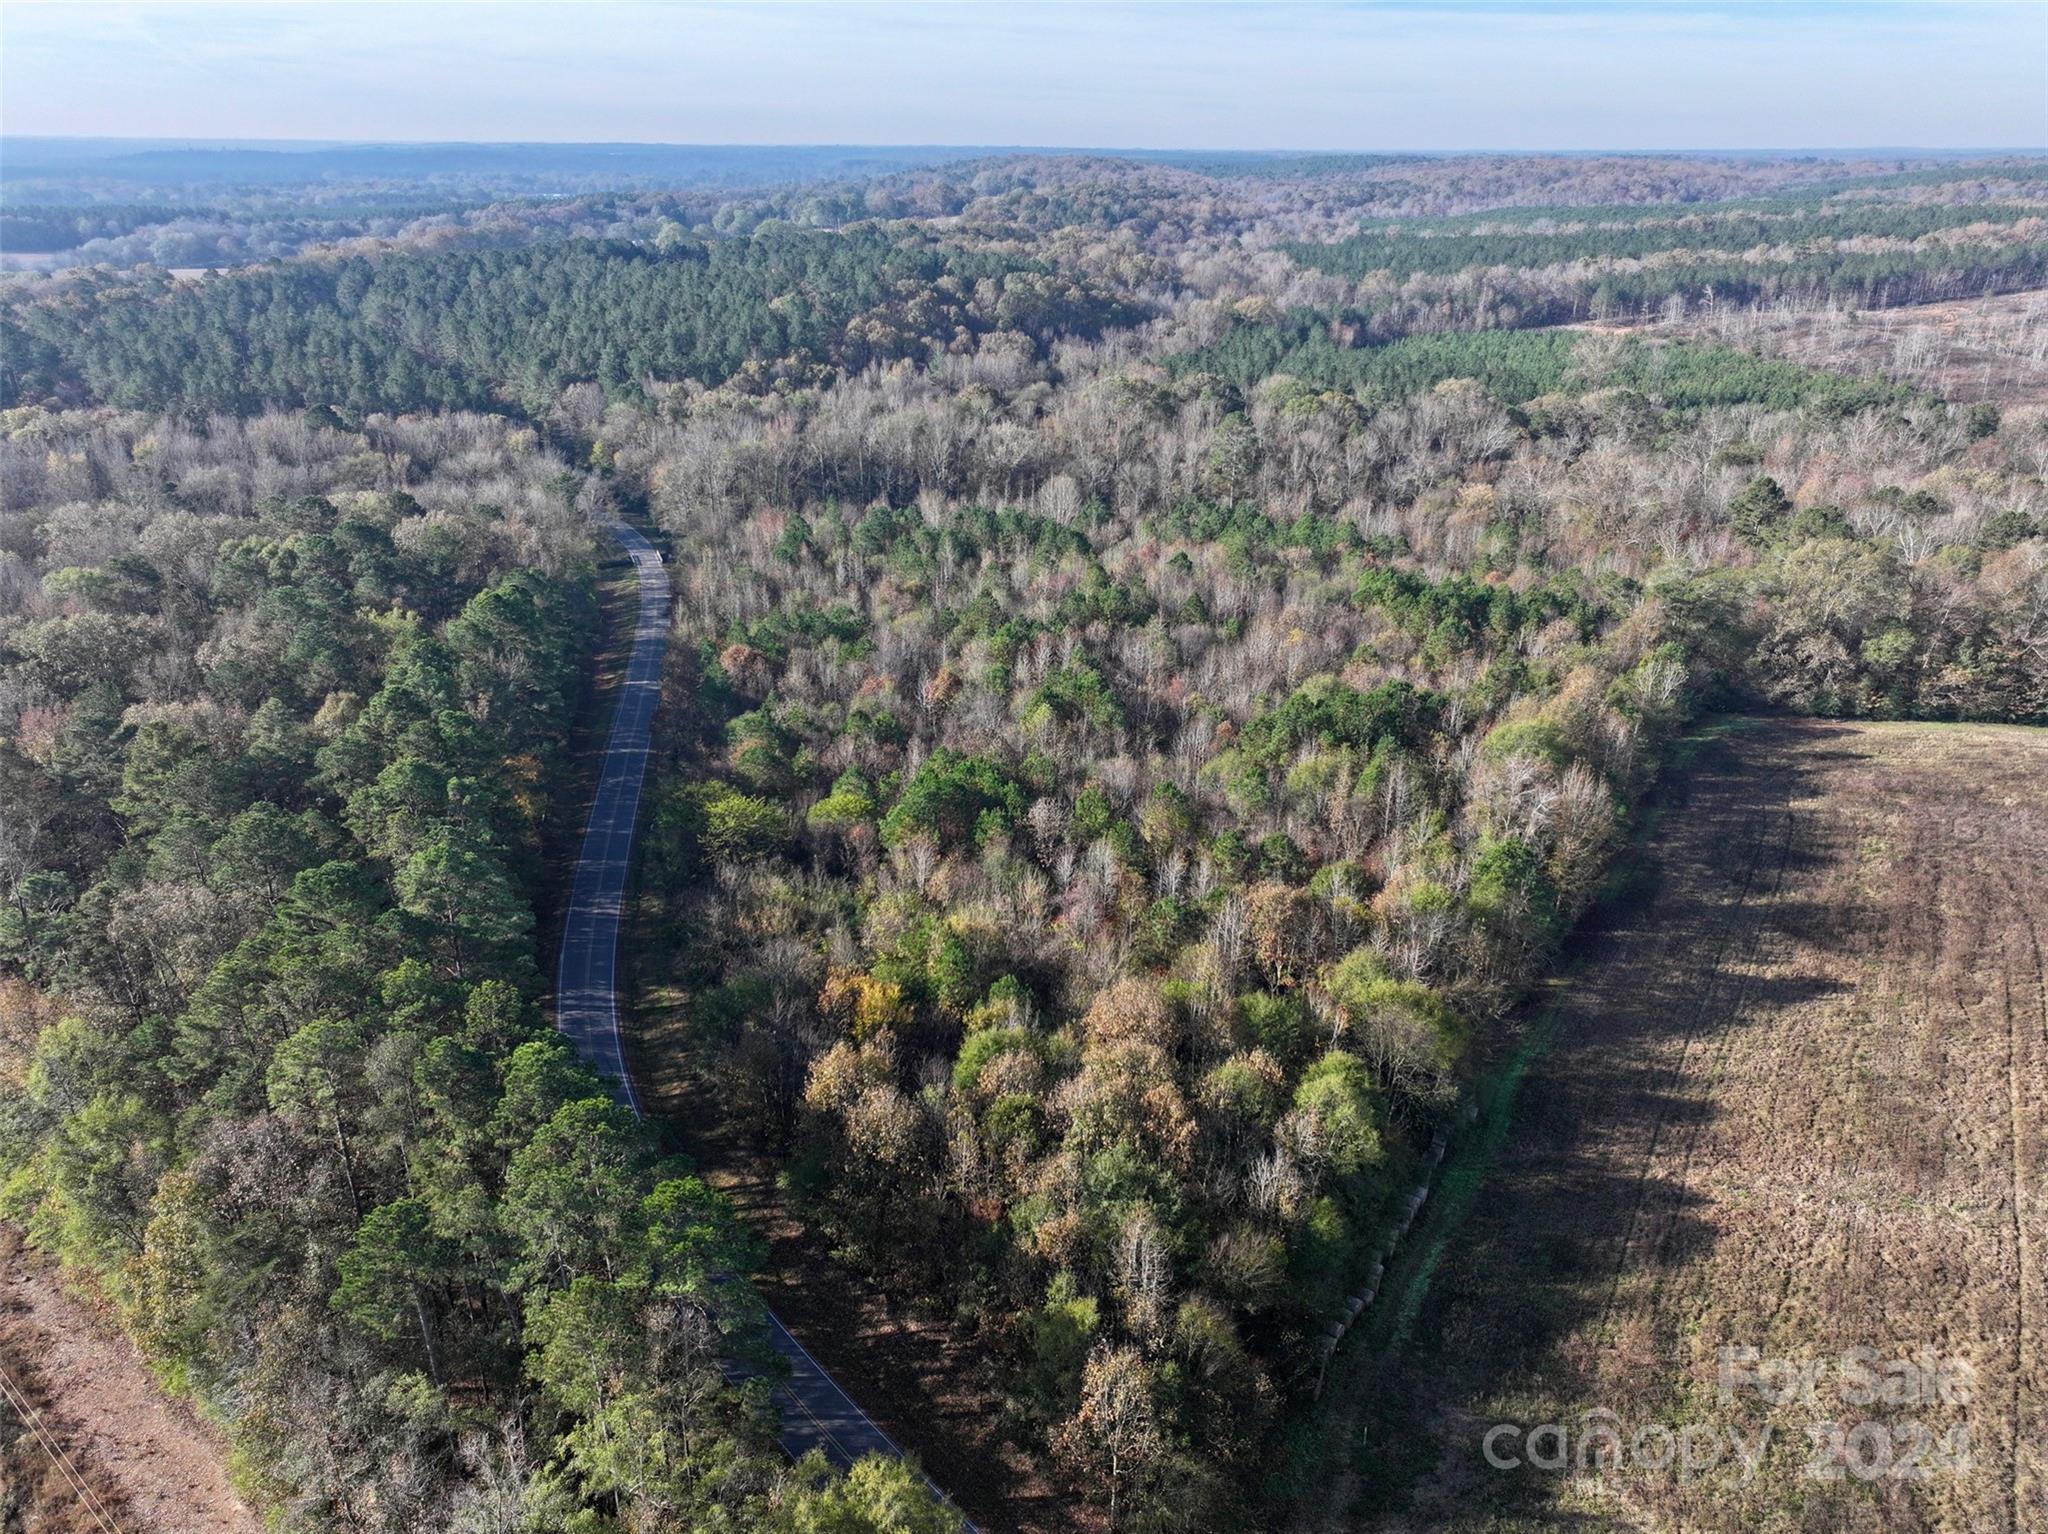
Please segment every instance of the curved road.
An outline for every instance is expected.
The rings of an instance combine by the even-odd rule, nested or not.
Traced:
[[[617,1099],[639,1116],[644,1112],[624,1057],[617,1010],[617,952],[638,811],[669,628],[671,583],[659,552],[636,530],[623,524],[608,525],[636,566],[638,609],[630,664],[618,693],[613,720],[564,919],[556,988],[556,1024],[580,1055],[610,1083]],[[863,1412],[771,1311],[767,1319],[772,1347],[790,1367],[775,1395],[781,1414],[780,1444],[794,1458],[816,1448],[843,1470],[870,1453],[902,1457],[899,1447]]]

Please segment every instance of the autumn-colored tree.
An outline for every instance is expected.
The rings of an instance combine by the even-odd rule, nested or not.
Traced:
[[[1107,1504],[1111,1528],[1123,1528],[1134,1498],[1141,1497],[1168,1454],[1168,1443],[1161,1424],[1155,1372],[1136,1349],[1099,1344],[1082,1370],[1079,1402],[1072,1416],[1054,1433],[1054,1444],[1073,1475],[1099,1476],[1108,1490]]]

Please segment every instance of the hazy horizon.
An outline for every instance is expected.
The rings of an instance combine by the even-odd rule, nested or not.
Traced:
[[[1313,4],[1155,3],[982,5],[731,3],[513,4],[18,4],[5,9],[0,129],[6,136],[427,144],[462,143],[1250,149],[1302,152],[1764,152],[1794,146],[1987,150],[2040,142],[2048,117],[2048,9],[2027,0],[1796,0],[1592,0],[1395,0]]]
[[[1625,146],[1598,144],[1389,148],[1368,143],[1319,147],[1280,143],[1251,143],[1199,146],[1172,142],[1062,145],[1013,142],[838,140],[700,140],[299,137],[282,136],[53,134],[0,130],[0,143],[142,146],[200,152],[214,148],[289,153],[348,148],[523,148],[723,150],[869,150],[1016,153],[1059,155],[1133,155],[1358,156],[1387,155],[1441,157],[1486,155],[1627,156],[1651,157],[1790,156],[1845,158],[1875,155],[1917,155],[1966,158],[2007,154],[2048,154],[2048,135],[2036,142],[2003,144],[1875,143],[1718,145],[1708,144]]]

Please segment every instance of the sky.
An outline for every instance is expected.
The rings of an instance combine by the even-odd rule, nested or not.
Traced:
[[[387,3],[105,4],[10,0],[0,8],[0,130],[8,134],[329,140],[984,145],[1392,150],[1950,147],[2022,147],[2048,144],[2048,0],[1327,0],[1323,3],[1143,0],[1139,3],[854,3],[397,0]]]

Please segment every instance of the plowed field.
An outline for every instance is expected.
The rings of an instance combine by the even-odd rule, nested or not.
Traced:
[[[1328,1401],[1346,1462],[1314,1523],[1326,1528],[1941,1531],[1999,1534],[2048,1529],[2048,981],[2048,733],[2013,728],[1782,723],[1729,728],[1672,782],[1644,846],[1641,886],[1605,918],[1551,1009],[1528,1024],[1541,1042],[1468,1210],[1449,1196],[1380,1328],[1367,1330]]]

